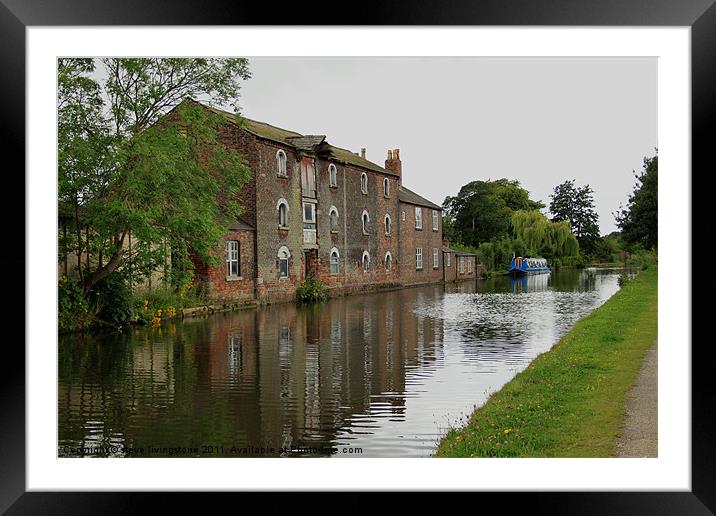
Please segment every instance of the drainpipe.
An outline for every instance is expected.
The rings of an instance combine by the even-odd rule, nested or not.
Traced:
[[[346,169],[344,165],[343,170],[343,215],[343,239],[344,269],[344,278],[346,283],[348,279],[348,258],[347,235],[347,196],[346,189],[347,191]]]

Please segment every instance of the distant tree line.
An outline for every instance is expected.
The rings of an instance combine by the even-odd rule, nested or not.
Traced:
[[[657,239],[657,156],[644,159],[644,171],[636,177],[637,183],[627,205],[614,214],[619,231],[603,236],[599,233],[599,218],[594,206],[594,192],[589,184],[579,186],[574,179],[564,181],[553,189],[548,208],[549,218],[541,211],[546,207],[543,202],[529,198],[529,193],[515,180],[504,179],[471,182],[463,186],[456,196],[448,196],[444,202],[444,232],[454,247],[473,251],[488,270],[506,269],[512,256],[529,256],[546,258],[554,265],[583,266],[590,262],[614,262],[623,258],[626,252],[656,251]]]

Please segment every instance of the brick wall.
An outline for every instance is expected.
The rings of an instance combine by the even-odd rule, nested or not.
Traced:
[[[216,254],[219,258],[219,264],[214,267],[193,258],[196,279],[206,285],[208,298],[212,302],[248,301],[254,298],[254,280],[255,272],[254,249],[254,231],[244,230],[246,231],[231,231],[227,233],[222,241],[216,247]],[[226,243],[229,239],[239,241],[240,266],[239,277],[231,277],[227,276],[226,255]]]
[[[395,283],[399,281],[399,271],[396,258],[398,254],[396,217],[397,213],[397,183],[396,178],[357,167],[336,163],[338,184],[335,188],[329,186],[328,168],[331,163],[319,159],[317,173],[319,207],[318,222],[319,262],[320,278],[332,287],[385,283]],[[330,252],[335,247],[340,255],[338,275],[330,275]],[[338,230],[331,233],[329,213],[332,206],[338,210]],[[361,191],[361,173],[366,173],[368,182],[367,195]],[[369,271],[364,272],[362,262],[364,251],[370,255]],[[363,234],[363,212],[368,214],[369,221],[367,234]],[[393,259],[390,271],[386,271],[385,255],[389,252]],[[385,197],[383,191],[383,179],[388,179],[390,185],[389,196]],[[384,222],[386,215],[391,219],[391,233],[386,235]]]
[[[476,263],[476,257],[474,256],[460,255],[453,252],[444,252],[443,257],[446,263],[444,277],[446,282],[453,282],[468,279],[475,279],[479,272],[480,265]],[[460,259],[464,260],[463,268],[463,272],[460,272]],[[447,255],[450,254],[450,267],[447,266]]]
[[[399,206],[400,212],[400,254],[401,262],[400,266],[402,282],[407,285],[438,282],[443,280],[442,263],[443,259],[442,246],[442,216],[438,216],[437,232],[433,230],[432,221],[432,209],[401,202]],[[423,264],[422,269],[416,269],[416,248],[422,248],[423,256]],[[415,211],[416,207],[422,210],[422,229],[416,229],[416,216]],[[437,268],[434,268],[433,259],[433,249],[438,249],[438,259]],[[405,215],[405,220],[401,219],[403,211]]]

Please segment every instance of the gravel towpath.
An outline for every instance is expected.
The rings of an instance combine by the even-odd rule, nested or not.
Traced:
[[[616,457],[657,457],[658,449],[657,429],[658,417],[657,397],[658,393],[657,370],[657,344],[655,343],[647,353],[636,381],[627,398],[625,421],[621,436],[616,440]]]

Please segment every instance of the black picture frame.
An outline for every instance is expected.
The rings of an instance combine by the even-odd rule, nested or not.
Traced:
[[[0,256],[8,292],[16,306],[26,306],[18,293],[25,291],[24,279],[16,271],[25,270],[25,179],[24,174],[25,120],[26,104],[19,100],[25,98],[25,29],[30,26],[99,25],[414,25],[686,26],[691,27],[692,59],[692,170],[706,170],[706,162],[711,150],[710,125],[714,119],[716,96],[716,6],[713,0],[604,0],[600,2],[581,0],[494,0],[482,1],[458,0],[443,3],[398,1],[384,2],[362,2],[349,8],[349,15],[338,16],[336,5],[321,1],[268,10],[262,3],[217,1],[185,2],[168,0],[108,2],[81,0],[0,0],[1,70],[0,76],[1,144],[4,150],[5,190],[19,205],[6,209],[5,240],[13,246]],[[714,389],[711,379],[708,338],[692,348],[692,488],[690,492],[485,493],[481,497],[528,504],[530,513],[609,514],[712,514],[716,507],[716,448],[713,443]],[[160,501],[164,511],[186,507],[186,493],[102,493],[26,492],[25,385],[25,353],[19,342],[25,339],[23,326],[17,339],[6,338],[0,386],[3,400],[0,409],[0,512],[11,514],[37,513],[68,514],[124,514],[146,507],[146,501]],[[692,217],[694,225],[701,224],[698,218]],[[705,310],[693,303],[694,310]]]

